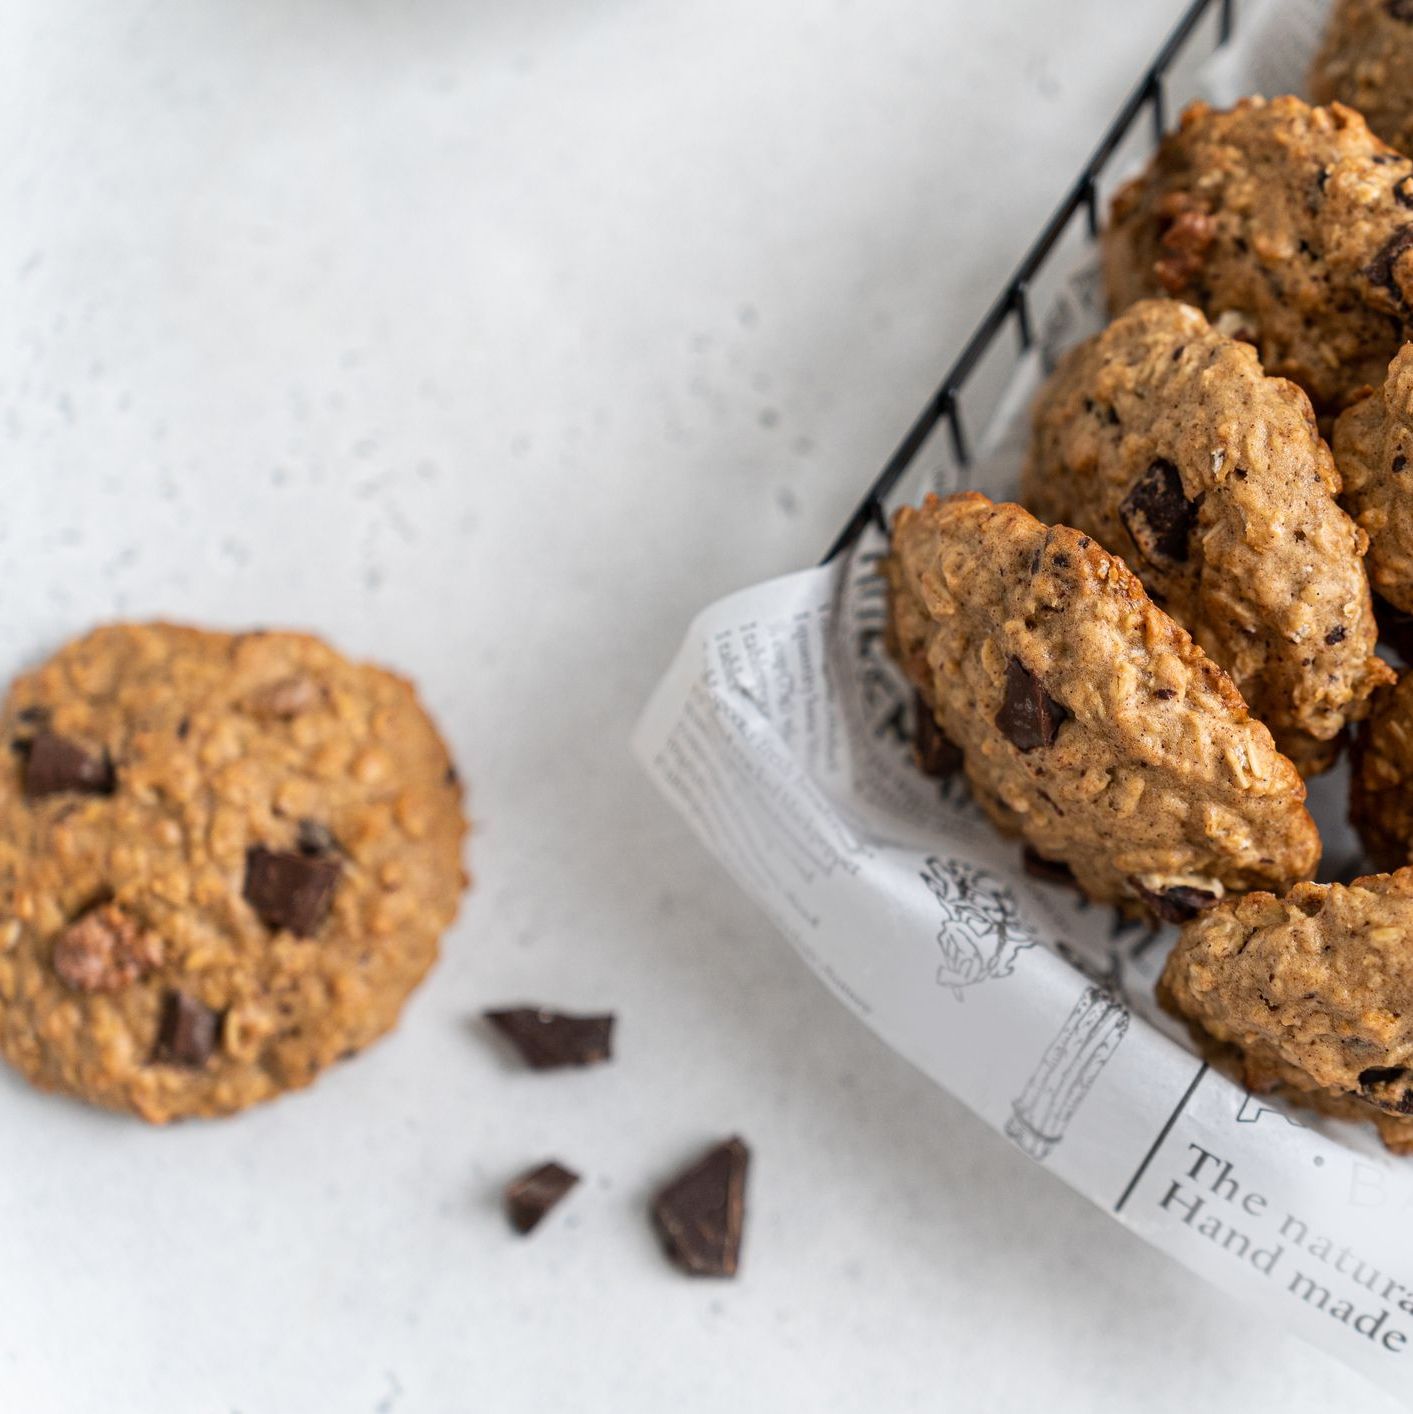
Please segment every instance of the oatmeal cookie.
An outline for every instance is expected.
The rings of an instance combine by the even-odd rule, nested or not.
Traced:
[[[1318,833],[1304,806],[1305,784],[1222,672],[1175,622],[1150,602],[1136,576],[1092,538],[1066,526],[1047,527],[1023,509],[969,492],[900,510],[894,522],[889,576],[889,647],[960,751],[976,798],[1001,830],[1022,837],[1044,859],[1066,864],[1090,897],[1175,921],[1214,904],[1230,890],[1285,886],[1312,873],[1320,851]]]
[[[1255,715],[1269,727],[1278,747],[1308,774],[1331,763],[1346,723],[1366,715],[1369,693],[1394,675],[1373,653],[1378,634],[1363,561],[1367,540],[1336,502],[1340,481],[1305,394],[1287,380],[1266,377],[1251,346],[1218,334],[1196,309],[1171,300],[1146,300],[1133,306],[1102,333],[1067,353],[1037,401],[1021,499],[1039,519],[1083,530],[1125,559],[1151,595],[1229,675]]]
[[[402,1003],[432,963],[463,889],[461,788],[444,746],[407,682],[377,668],[352,664],[315,638],[287,633],[225,634],[163,624],[100,627],[13,683],[0,722],[0,1054],[35,1084],[154,1121],[228,1113],[309,1083],[326,1066],[368,1044],[395,1024]]]
[[[1257,1092],[1277,1091],[1331,1114],[1374,1121],[1389,1149],[1413,1151],[1413,869],[1394,873],[1358,878],[1348,885],[1300,883],[1282,898],[1263,891],[1227,901],[1186,924],[1167,962],[1158,990],[1164,1005],[1195,1026],[1209,1056]]]
[[[1378,595],[1403,614],[1413,612],[1413,346],[1406,344],[1394,359],[1380,388],[1348,408],[1335,423],[1332,445],[1343,486],[1342,501],[1369,539],[1368,576]]]
[[[1402,152],[1413,154],[1413,4],[1408,0],[1337,0],[1310,72],[1309,87],[1314,101],[1323,104],[1339,101],[1359,111],[1375,134]]]
[[[1350,817],[1376,867],[1393,870],[1413,862],[1413,673],[1404,674],[1395,688],[1378,693],[1369,719],[1362,725],[1352,753]]]
[[[1338,104],[1315,109],[1292,97],[1245,100],[1222,112],[1199,103],[1188,108],[1177,131],[1165,138],[1147,171],[1116,193],[1103,247],[1107,294],[1114,313],[1147,296],[1168,294],[1200,307],[1220,332],[1255,343],[1267,373],[1290,378],[1304,388],[1321,415],[1336,413],[1361,388],[1381,380],[1388,363],[1408,335],[1413,295],[1413,163],[1374,137],[1357,113]]]

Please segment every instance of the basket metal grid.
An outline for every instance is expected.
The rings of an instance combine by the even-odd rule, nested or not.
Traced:
[[[886,500],[915,462],[935,431],[945,422],[952,459],[964,470],[972,461],[965,402],[969,383],[1008,325],[1015,327],[1017,359],[1029,352],[1036,340],[1030,294],[1036,279],[1082,212],[1087,239],[1096,240],[1100,228],[1100,185],[1117,154],[1147,118],[1154,147],[1166,130],[1169,113],[1169,77],[1180,61],[1189,56],[1201,32],[1214,33],[1215,49],[1228,43],[1237,20],[1236,0],[1192,0],[1109,126],[1081,172],[982,319],[932,396],[877,476],[823,559],[826,564],[851,549],[869,523],[887,532]]]

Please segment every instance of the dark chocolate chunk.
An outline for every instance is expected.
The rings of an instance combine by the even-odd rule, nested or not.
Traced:
[[[171,990],[164,995],[157,1038],[152,1058],[153,1062],[195,1068],[203,1066],[216,1049],[222,1018],[221,1014],[182,990]]]
[[[1038,677],[1013,656],[1008,662],[1003,703],[995,719],[996,728],[1019,750],[1024,753],[1053,744],[1061,724],[1070,716],[1070,712],[1047,693]]]
[[[287,930],[301,937],[312,937],[328,914],[341,871],[341,864],[337,857],[293,851],[272,851],[262,846],[254,846],[247,850],[243,895],[267,926],[276,930]]]
[[[517,1233],[528,1234],[559,1203],[580,1180],[579,1175],[554,1161],[549,1161],[523,1173],[509,1183],[504,1190],[505,1207],[511,1224]]]
[[[1129,883],[1154,916],[1167,923],[1180,924],[1215,906],[1220,901],[1216,894],[1190,886],[1179,885],[1160,891],[1150,889],[1131,877]]]
[[[1384,8],[1387,14],[1395,20],[1407,24],[1413,24],[1413,0],[1384,0]]]
[[[1126,494],[1119,507],[1120,519],[1141,554],[1150,561],[1184,562],[1188,559],[1190,535],[1197,516],[1197,503],[1186,498],[1179,469],[1167,459],[1157,459],[1151,463]]]
[[[920,693],[914,693],[914,748],[917,764],[923,773],[938,779],[953,776],[962,764],[962,755],[959,749],[940,728],[930,707]]]
[[[749,1156],[747,1146],[736,1136],[717,1145],[663,1188],[652,1201],[653,1223],[668,1255],[682,1269],[692,1275],[733,1276],[737,1270],[745,1208],[745,1182]]]
[[[1022,856],[1023,867],[1026,874],[1046,882],[1072,887],[1076,887],[1076,879],[1070,867],[1062,861],[1047,859],[1028,845],[1023,847]]]
[[[117,785],[112,763],[106,752],[92,752],[78,742],[48,730],[42,730],[29,741],[25,750],[24,794],[32,799],[68,792],[98,795],[111,795]]]
[[[1394,474],[1401,473],[1406,469],[1408,463],[1408,459],[1406,455],[1399,453],[1394,456],[1391,462],[1391,469]]]
[[[611,1059],[614,1018],[612,1014],[572,1015],[534,1007],[487,1010],[483,1017],[512,1043],[523,1059],[533,1069],[549,1069],[598,1063]]]
[[[1413,1080],[1406,1067],[1371,1067],[1360,1072],[1358,1079],[1363,1098],[1381,1109],[1394,1113],[1406,1115],[1413,1114]]]
[[[1395,277],[1395,272],[1399,259],[1413,244],[1413,224],[1401,228],[1388,239],[1375,257],[1364,269],[1363,273],[1370,282],[1386,290],[1402,302],[1403,292]]]
[[[1344,641],[1347,636],[1347,629],[1342,625],[1336,625],[1329,630],[1325,636],[1324,640],[1327,646],[1334,646]]]
[[[328,827],[317,821],[305,818],[298,822],[297,843],[299,852],[310,857],[340,853],[340,846],[336,838]]]
[[[20,710],[17,714],[17,720],[24,725],[33,726],[47,726],[51,718],[51,712],[49,708],[42,706],[31,706]]]

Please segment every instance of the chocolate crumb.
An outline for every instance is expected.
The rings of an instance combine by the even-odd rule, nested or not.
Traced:
[[[1329,630],[1325,636],[1324,641],[1327,646],[1334,646],[1344,641],[1347,636],[1347,629],[1342,625],[1336,625]]]
[[[580,1176],[557,1162],[549,1161],[523,1173],[506,1185],[504,1199],[509,1220],[516,1233],[527,1234],[532,1231],[580,1180]]]

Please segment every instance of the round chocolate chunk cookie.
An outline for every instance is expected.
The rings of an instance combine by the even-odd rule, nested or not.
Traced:
[[[463,891],[461,789],[446,750],[408,682],[374,667],[352,664],[315,638],[286,633],[227,634],[156,624],[100,627],[13,684],[0,720],[0,1053],[35,1084],[154,1121],[225,1114],[309,1083],[323,1067],[361,1048],[394,1025],[403,1001],[431,965]]]
[[[1168,960],[1158,991],[1165,1006],[1192,1023],[1211,1058],[1256,1092],[1276,1091],[1329,1113],[1375,1122],[1389,1149],[1413,1151],[1413,869],[1399,872],[1355,879],[1349,886],[1301,883],[1282,898],[1262,892],[1224,903],[1186,924]]]
[[[1343,486],[1342,501],[1369,538],[1368,573],[1372,585],[1382,598],[1405,614],[1413,612],[1413,346],[1406,344],[1394,359],[1380,388],[1350,407],[1335,423],[1333,438],[1334,454]]]
[[[1198,310],[1171,300],[1145,300],[1133,306],[1099,335],[1067,353],[1037,401],[1021,499],[1042,521],[1074,526],[1124,558],[1154,598],[1228,674],[1282,751],[1307,774],[1331,764],[1347,722],[1365,716],[1369,694],[1394,675],[1374,654],[1377,632],[1364,565],[1365,537],[1335,501],[1340,481],[1305,394],[1288,380],[1266,377],[1251,346],[1218,334]]]
[[[1379,137],[1404,153],[1413,154],[1413,4],[1406,0],[1337,0],[1309,77],[1311,95],[1317,103],[1341,102],[1359,111]]]
[[[1017,505],[995,504],[973,491],[901,510],[895,518],[888,575],[890,647],[962,755],[977,800],[1002,830],[1021,835],[1043,859],[1064,863],[1090,897],[1175,921],[1215,904],[1228,890],[1287,885],[1312,873],[1321,851],[1317,831],[1304,806],[1305,784],[1222,672],[1176,623],[1149,601],[1137,577],[1093,539],[1065,526],[1047,527]]]
[[[1387,364],[1407,336],[1413,293],[1413,164],[1375,137],[1357,113],[1338,104],[1319,109],[1287,96],[1273,100],[1247,99],[1225,112],[1196,103],[1184,113],[1179,129],[1164,140],[1147,171],[1117,192],[1103,246],[1108,298],[1115,313],[1144,297],[1169,294],[1201,308],[1221,332],[1255,343],[1267,373],[1290,378],[1306,390],[1321,415],[1337,412],[1355,392],[1382,379]]]
[[[1352,754],[1350,817],[1374,863],[1381,869],[1397,869],[1413,861],[1413,672],[1404,675],[1395,688],[1377,693],[1373,710],[1357,735]]]

